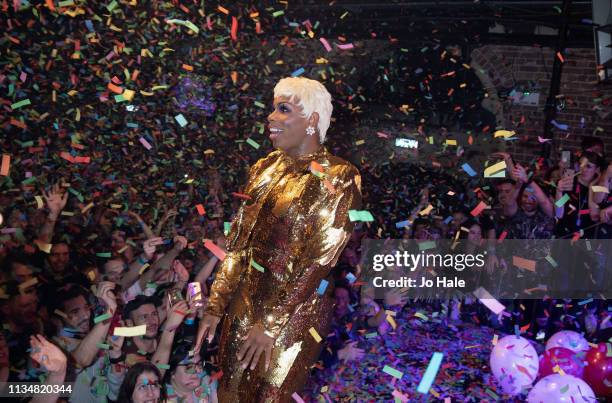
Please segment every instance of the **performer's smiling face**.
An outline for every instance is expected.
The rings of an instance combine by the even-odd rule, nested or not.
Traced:
[[[274,102],[274,110],[268,115],[269,127],[269,135],[274,147],[283,151],[289,154],[294,154],[296,150],[300,149],[308,136],[306,129],[309,125],[309,121],[303,114],[303,108],[298,105],[299,101],[296,97],[291,98],[285,97],[275,97]]]

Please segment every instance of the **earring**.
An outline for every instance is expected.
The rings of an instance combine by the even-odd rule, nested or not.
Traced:
[[[314,127],[310,126],[308,126],[306,130],[306,133],[310,136],[312,136],[315,132],[315,131]]]

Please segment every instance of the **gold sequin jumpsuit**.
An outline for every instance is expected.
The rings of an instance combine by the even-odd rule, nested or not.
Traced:
[[[257,162],[251,169],[244,193],[252,198],[244,201],[232,223],[227,242],[228,253],[222,263],[211,289],[207,312],[220,317],[227,313],[221,331],[219,361],[223,374],[219,382],[219,403],[256,402],[289,402],[293,393],[300,392],[308,376],[311,366],[319,356],[321,346],[310,333],[311,327],[324,339],[328,333],[333,307],[333,282],[329,276],[331,270],[349,239],[353,226],[348,217],[348,210],[361,207],[361,178],[356,168],[345,160],[331,155],[323,146],[317,153],[295,159],[280,151],[275,151]],[[265,361],[263,353],[255,370],[241,369],[236,355],[253,324],[261,324],[275,339],[269,371],[265,371]],[[316,292],[324,278],[330,283],[322,296]]]

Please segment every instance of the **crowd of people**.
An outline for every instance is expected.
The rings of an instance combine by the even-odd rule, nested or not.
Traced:
[[[205,245],[215,244],[223,251],[226,228],[221,200],[228,200],[220,175],[210,172],[206,215],[184,209],[192,203],[193,188],[183,193],[179,205],[159,207],[151,211],[133,211],[111,202],[88,208],[79,203],[71,185],[60,180],[37,196],[34,188],[25,189],[25,196],[19,200],[5,193],[0,200],[4,223],[0,258],[2,263],[0,304],[2,319],[0,342],[0,381],[74,382],[71,401],[216,401],[216,382],[223,375],[216,366],[216,338],[196,354],[194,347],[198,324],[220,257]],[[507,177],[495,180],[488,190],[478,189],[475,198],[489,202],[492,207],[477,214],[463,207],[450,212],[451,220],[424,211],[436,196],[436,180],[420,191],[401,236],[406,239],[422,240],[459,239],[465,251],[489,250],[486,270],[498,279],[511,270],[511,262],[500,251],[500,240],[520,239],[540,268],[552,252],[533,240],[564,238],[593,240],[595,263],[587,267],[559,259],[558,266],[568,266],[569,282],[588,276],[593,287],[609,280],[609,251],[596,250],[607,246],[594,241],[612,237],[612,165],[605,163],[603,144],[596,139],[586,139],[582,151],[546,170],[536,164],[530,171],[504,152],[496,153],[490,159],[505,162]],[[594,341],[609,339],[611,326],[607,300],[595,294],[590,302],[578,305],[573,299],[547,298],[506,300],[508,317],[495,316],[474,298],[435,301],[417,300],[404,290],[387,290],[383,299],[377,298],[362,281],[361,242],[364,237],[385,238],[378,225],[360,223],[334,269],[336,306],[332,331],[322,343],[322,354],[313,371],[342,362],[358,362],[364,353],[357,343],[370,330],[383,335],[391,329],[388,313],[412,306],[440,308],[449,327],[471,322],[492,326],[512,334],[517,323],[528,336],[543,338],[560,329],[578,330]],[[59,396],[47,395],[35,399],[53,401]],[[129,183],[137,195],[139,183]],[[371,208],[377,219],[384,215]],[[81,213],[70,213],[77,204]]]

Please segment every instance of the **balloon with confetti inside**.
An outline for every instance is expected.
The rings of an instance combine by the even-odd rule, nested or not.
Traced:
[[[579,378],[583,378],[583,367],[584,353],[576,353],[566,348],[560,347],[554,347],[544,352],[540,359],[540,371],[539,375],[541,378],[556,373],[563,373],[575,376]]]
[[[599,398],[600,397],[612,398],[612,343],[601,343],[596,347],[592,347],[587,353],[585,359],[587,363],[584,369],[584,380],[590,385]]]
[[[556,347],[561,347],[566,348],[575,352],[585,351],[589,350],[589,345],[585,338],[580,334],[576,332],[572,331],[560,331],[551,336],[551,337],[546,344],[546,350]]]
[[[509,335],[499,340],[491,352],[490,360],[490,364],[492,372],[502,389],[504,393],[514,396],[529,388],[536,379],[539,369],[539,365],[538,356],[534,348],[529,341],[522,337],[514,335]]]
[[[597,402],[594,392],[586,382],[576,377],[569,375],[553,374],[541,379],[530,391],[527,398],[527,403],[550,403],[548,402],[562,403],[566,402],[570,403],[585,402],[583,403]]]

